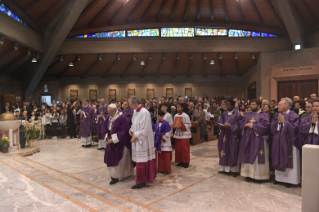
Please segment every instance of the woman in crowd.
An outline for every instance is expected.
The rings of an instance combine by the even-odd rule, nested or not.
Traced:
[[[50,112],[50,109],[47,109],[45,115],[45,120],[46,134],[49,139],[53,138],[52,137],[51,126],[51,120],[52,116]]]
[[[69,126],[68,133],[70,137],[70,138],[74,138],[78,137],[76,135],[77,116],[76,115],[76,103],[75,101],[72,105],[71,102],[68,106],[67,115],[68,119],[67,117],[67,125]]]
[[[268,104],[264,105],[264,109],[263,107],[264,112],[265,112],[269,115],[270,119],[270,121],[271,121],[274,115],[274,111],[270,104]]]
[[[61,113],[59,117],[59,125],[61,128],[62,139],[63,138],[67,137],[66,136],[65,129],[67,125],[67,121],[68,117],[66,113],[65,114],[65,110],[61,109],[63,110],[60,110],[60,114]]]
[[[52,126],[53,138],[57,139],[55,138],[57,138],[57,134],[58,134],[57,130],[59,119],[59,114],[56,109],[54,109],[52,115],[51,122]]]

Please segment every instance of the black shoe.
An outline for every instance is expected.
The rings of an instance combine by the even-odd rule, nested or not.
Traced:
[[[222,174],[226,172],[224,171],[218,171],[218,173]]]
[[[178,163],[177,166],[184,166],[184,163]]]
[[[120,181],[118,179],[112,178],[112,179],[109,184],[112,185],[117,183],[118,182]]]
[[[280,183],[277,181],[273,181],[273,185],[274,184],[276,185]]]
[[[291,188],[292,185],[290,184],[285,184],[286,189],[287,188]]]
[[[82,147],[87,147],[84,145],[82,145]]]
[[[232,174],[233,177],[236,177],[240,174],[237,172],[233,173]]]
[[[140,189],[145,186],[146,186],[146,184],[144,181],[143,183],[136,185],[135,184],[132,188],[131,186],[131,189]]]
[[[183,167],[186,168],[190,167],[189,166],[189,164],[188,163],[184,163]]]
[[[96,150],[102,150],[106,148],[104,148],[99,148]]]
[[[84,147],[88,148],[92,146],[92,144],[88,144],[90,145],[87,145]]]

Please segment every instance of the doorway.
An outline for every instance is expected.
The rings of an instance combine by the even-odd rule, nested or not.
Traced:
[[[310,94],[316,93],[317,95],[318,91],[318,79],[314,79],[316,80],[309,80],[289,81],[279,81],[277,85],[277,92],[278,102],[281,98],[286,97],[292,98],[295,96],[300,96],[302,100],[303,99],[306,98],[310,98]]]
[[[256,99],[256,81],[252,83],[251,83],[249,87],[248,88],[248,98],[249,100]]]

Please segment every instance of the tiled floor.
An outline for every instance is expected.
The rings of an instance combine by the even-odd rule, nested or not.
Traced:
[[[60,211],[147,211],[199,211],[259,211],[285,211],[290,212],[301,211],[301,187],[287,188],[280,185],[274,185],[270,182],[246,182],[243,177],[235,177],[221,174],[217,174],[218,168],[218,160],[217,141],[206,142],[195,146],[191,146],[191,163],[188,169],[181,168],[172,163],[172,171],[170,175],[158,174],[155,182],[140,190],[132,190],[131,186],[135,184],[135,178],[131,177],[114,185],[109,185],[110,179],[107,172],[106,166],[103,162],[105,152],[96,150],[96,146],[88,149],[82,148],[78,139],[67,139],[63,140],[45,140],[37,141],[36,145],[41,148],[41,152],[24,158],[18,154],[0,154],[0,211]]]

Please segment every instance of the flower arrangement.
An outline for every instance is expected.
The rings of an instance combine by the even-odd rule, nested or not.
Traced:
[[[1,147],[6,148],[10,147],[9,146],[9,139],[10,138],[6,137],[2,139],[1,144],[0,142]]]
[[[25,122],[23,125],[25,126],[25,136],[26,140],[34,140],[38,138],[39,138],[40,134],[40,125],[39,121],[34,121],[30,123],[29,122]]]

